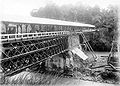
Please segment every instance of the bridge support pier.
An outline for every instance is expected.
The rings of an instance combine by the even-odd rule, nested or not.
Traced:
[[[69,52],[68,53],[70,56],[70,63],[73,67],[74,70],[74,64],[75,66],[73,54],[71,51],[76,48],[79,48],[81,51],[82,49],[80,42],[80,39],[78,34],[73,34],[69,36],[68,39]]]

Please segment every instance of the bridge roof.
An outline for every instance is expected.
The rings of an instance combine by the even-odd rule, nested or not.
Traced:
[[[24,23],[37,24],[44,24],[57,25],[71,26],[87,27],[96,27],[94,25],[81,23],[75,22],[66,21],[53,19],[44,18],[30,17],[26,17],[16,16],[12,16],[8,15],[10,16],[2,16],[2,21],[12,22],[19,23]]]

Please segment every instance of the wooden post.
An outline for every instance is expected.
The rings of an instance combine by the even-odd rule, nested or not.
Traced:
[[[5,77],[3,72],[0,72],[0,84],[4,84],[5,82]]]

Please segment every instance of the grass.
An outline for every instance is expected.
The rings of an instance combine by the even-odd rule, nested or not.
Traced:
[[[41,73],[27,72],[22,72],[18,74],[10,77],[7,77],[6,80],[5,84],[23,84],[38,85],[55,85],[57,81],[60,81],[58,80],[62,79],[62,75],[61,77],[59,73],[57,75],[55,72],[47,73]]]

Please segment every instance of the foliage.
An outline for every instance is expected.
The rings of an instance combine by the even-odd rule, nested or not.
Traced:
[[[117,7],[113,6],[110,5],[107,9],[100,9],[99,6],[96,6],[92,7],[84,5],[80,3],[79,3],[75,6],[69,5],[65,5],[60,7],[52,3],[51,5],[51,3],[47,5],[43,8],[38,8],[40,9],[36,12],[31,12],[31,15],[35,17],[39,17],[50,18],[56,19],[69,21],[78,22],[86,23],[95,25],[97,29],[100,29],[101,31],[94,33],[92,35],[90,39],[90,43],[94,50],[101,51],[107,51],[105,50],[109,51],[111,46],[111,43],[112,41],[117,39],[117,24],[118,18]],[[97,49],[95,48],[98,47]]]

